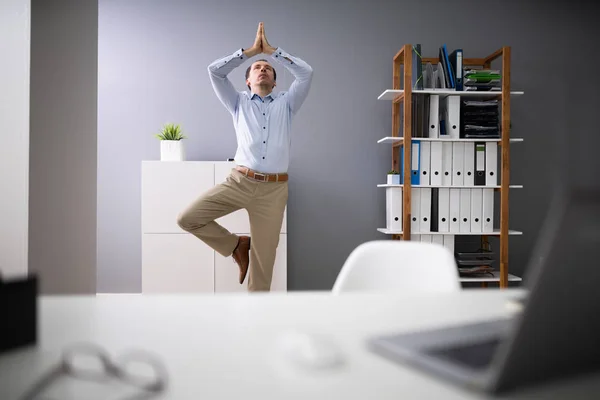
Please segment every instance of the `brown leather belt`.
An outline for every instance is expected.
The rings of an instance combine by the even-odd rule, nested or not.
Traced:
[[[246,176],[252,179],[263,182],[283,182],[288,180],[288,174],[286,173],[273,174],[261,173],[250,169],[246,167],[236,166],[236,170],[242,173]]]

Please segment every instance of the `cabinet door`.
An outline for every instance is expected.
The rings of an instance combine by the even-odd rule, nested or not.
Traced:
[[[142,233],[181,233],[185,232],[177,225],[177,216],[195,199],[214,186],[214,163],[210,162],[144,161],[142,165],[142,215]]]
[[[215,251],[215,292],[247,292],[248,275],[242,285],[239,284],[239,269],[237,265],[231,257],[224,257]],[[276,257],[271,287],[271,291],[287,291],[287,234],[281,234]]]
[[[249,220],[247,211],[245,209],[241,209],[230,214],[215,220],[231,232],[238,234],[242,234],[250,231]],[[215,174],[214,179],[215,185],[225,181],[227,177],[231,172],[231,169],[235,167],[235,162],[215,162],[215,169],[214,167]],[[287,206],[286,208],[281,229],[281,233],[287,233]]]
[[[214,251],[195,236],[185,233],[177,234],[142,234],[142,293],[189,293],[214,292]]]

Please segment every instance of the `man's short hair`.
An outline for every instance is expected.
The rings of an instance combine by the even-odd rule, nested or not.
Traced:
[[[260,60],[255,60],[247,69],[245,73],[245,79],[247,80],[249,76],[250,71],[252,66],[255,62],[262,61],[266,62],[270,64],[268,60],[264,59],[258,59]],[[275,68],[271,66],[273,70],[274,76],[274,81],[276,81],[277,75]],[[246,86],[251,90],[250,84]]]

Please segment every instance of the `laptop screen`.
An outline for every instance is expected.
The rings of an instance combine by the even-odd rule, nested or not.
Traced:
[[[600,347],[597,342],[600,337],[600,325],[596,321],[600,307],[600,189],[582,189],[567,190],[557,197],[552,205],[532,255],[527,285],[530,289],[525,309],[521,316],[515,334],[507,345],[507,352],[501,356],[502,371],[497,385],[513,387],[517,384],[566,376],[576,373],[600,369]]]

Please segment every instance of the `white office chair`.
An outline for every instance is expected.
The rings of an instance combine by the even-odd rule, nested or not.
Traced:
[[[423,242],[396,240],[382,240],[363,243],[353,250],[344,264],[332,288],[333,295],[351,291],[390,291],[400,293],[444,293],[457,291],[461,289],[457,266],[452,253],[446,248],[441,245]]]

